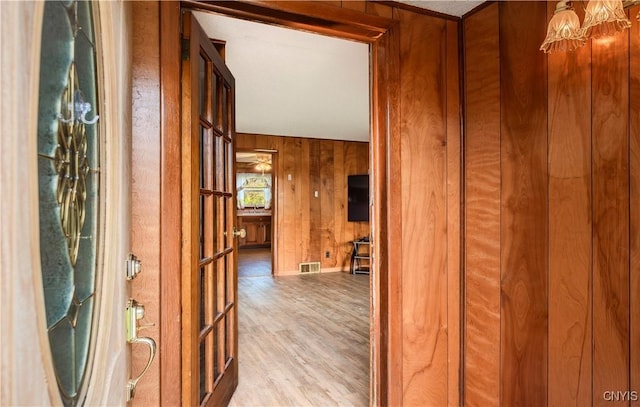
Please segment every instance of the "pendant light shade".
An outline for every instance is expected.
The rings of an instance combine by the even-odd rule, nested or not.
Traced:
[[[584,45],[586,41],[586,37],[583,30],[580,26],[579,18],[567,1],[560,1],[557,5],[553,16],[548,25],[547,35],[539,50],[549,53],[560,51],[572,51]]]
[[[597,38],[607,36],[611,36],[623,31],[631,26],[631,22],[627,17],[621,0],[590,0],[586,8],[584,21],[582,27],[587,37]]]

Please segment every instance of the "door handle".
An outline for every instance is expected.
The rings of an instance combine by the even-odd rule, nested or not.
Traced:
[[[153,326],[153,324],[138,326],[138,320],[142,319],[145,313],[144,306],[133,299],[128,300],[125,315],[127,342],[131,344],[144,344],[149,347],[149,358],[146,365],[140,374],[136,377],[128,381],[127,386],[127,401],[131,401],[135,394],[135,389],[138,382],[147,371],[151,365],[156,355],[156,342],[150,337],[138,337],[138,330],[148,327]]]
[[[236,227],[234,227],[233,232],[233,237],[245,238],[246,236],[246,229],[242,228],[244,229],[237,230]]]

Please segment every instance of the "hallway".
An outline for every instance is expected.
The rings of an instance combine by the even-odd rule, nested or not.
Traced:
[[[369,276],[340,273],[329,273],[275,278],[269,276],[255,277],[242,277],[238,278],[239,342],[239,385],[230,403],[232,407],[275,406],[367,406],[369,402]]]

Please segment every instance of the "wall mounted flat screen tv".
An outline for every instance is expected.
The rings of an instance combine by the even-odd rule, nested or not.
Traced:
[[[348,221],[353,222],[369,222],[369,177],[366,173],[365,175],[348,175]]]

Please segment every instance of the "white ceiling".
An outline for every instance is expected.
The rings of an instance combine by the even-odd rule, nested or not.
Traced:
[[[210,38],[226,41],[226,62],[236,80],[236,127],[238,132],[273,135],[360,141],[369,141],[369,48],[367,44],[344,40],[202,12],[195,12],[196,19]],[[461,16],[483,2],[481,1],[456,0],[446,1],[413,0],[397,0],[400,2],[450,15]]]
[[[449,15],[460,17],[479,5],[485,1],[469,0],[451,0],[447,1],[427,0],[395,0],[398,2],[418,7],[427,9]]]
[[[226,63],[236,79],[236,126],[237,132],[300,137],[363,141],[369,140],[369,48],[367,44],[344,40],[206,13],[196,12],[195,17],[210,38],[226,41]]]

